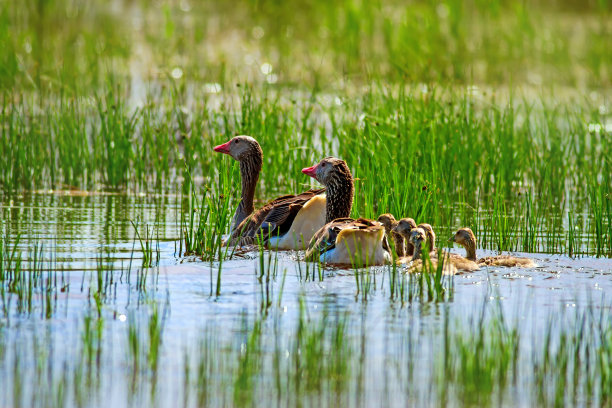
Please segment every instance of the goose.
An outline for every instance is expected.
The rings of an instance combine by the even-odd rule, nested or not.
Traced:
[[[380,215],[377,219],[377,221],[383,224],[387,237],[391,237],[393,239],[395,251],[398,257],[402,257],[406,256],[406,243],[404,239],[400,234],[396,233],[392,230],[398,223],[393,214],[389,213],[385,213]],[[409,245],[412,246],[412,244]]]
[[[527,258],[517,257],[509,255],[500,255],[481,258],[477,260],[476,255],[476,244],[477,240],[474,234],[470,228],[461,228],[448,240],[463,246],[466,250],[466,258],[477,263],[479,265],[511,267],[517,267],[532,268],[537,266],[533,260]]]
[[[258,142],[252,137],[242,135],[235,137],[223,144],[214,147],[213,151],[229,155],[240,163],[240,169],[242,188],[240,201],[237,207],[230,229],[229,245],[248,245],[257,242],[258,234],[266,246],[273,249],[303,249],[313,236],[316,231],[325,224],[326,215],[325,210],[326,206],[325,189],[312,189],[297,195],[284,195],[269,202],[255,212],[253,201],[256,187],[262,166],[263,158],[262,150]]]
[[[405,252],[403,257],[409,257],[413,256],[414,252],[414,245],[410,242],[409,238],[409,234],[412,229],[417,227],[416,222],[411,218],[401,218],[394,226],[391,230],[391,233],[397,236],[401,237],[405,245]],[[398,252],[398,256],[402,257]]]
[[[432,252],[437,252],[436,245],[436,236],[432,226],[430,224],[426,223],[421,223],[417,225],[417,228],[422,228],[425,232],[427,240],[428,246]]]
[[[409,240],[414,246],[414,253],[412,258],[407,258],[402,259],[397,263],[407,263],[409,273],[410,272],[415,272],[422,271],[425,266],[421,257],[424,242],[428,250],[428,242],[427,244],[428,236],[426,230],[420,227],[416,227],[410,231]],[[448,253],[444,253],[444,259],[442,269],[443,274],[449,275],[453,275],[457,272],[457,268],[453,262],[447,257]],[[438,261],[437,257],[429,257],[432,270],[437,270],[438,266]]]
[[[345,161],[334,157],[326,157],[314,166],[301,170],[305,174],[314,178],[327,188],[327,211],[326,224],[316,232],[310,243],[305,257],[307,261],[317,261],[327,264],[358,267],[380,265],[390,261],[389,247],[385,235],[385,229],[382,223],[364,218],[353,219],[349,217],[352,206],[354,191],[353,177]]]
[[[384,225],[379,222],[363,218],[354,219],[350,218],[341,218],[329,223],[319,230],[311,242],[311,246],[306,254],[306,261],[319,261],[325,264],[331,264],[336,266],[357,267],[381,265],[391,261],[390,249],[386,240]]]
[[[402,235],[407,240],[412,241],[411,233],[417,229],[422,230],[425,235],[425,240],[430,251],[429,255],[432,259],[437,258],[439,254],[439,250],[435,248],[436,236],[432,226],[426,223],[422,223],[417,226],[410,228],[411,224],[409,223],[397,224],[396,232]],[[466,272],[472,272],[480,269],[476,263],[457,254],[450,253],[447,251],[443,251],[444,257],[458,270]],[[411,220],[414,224],[414,220],[408,219]]]

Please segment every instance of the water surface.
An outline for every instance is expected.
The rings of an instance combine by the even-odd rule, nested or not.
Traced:
[[[605,293],[612,290],[612,260],[587,257],[576,259],[561,255],[521,254],[537,261],[537,269],[492,268],[453,277],[451,297],[445,302],[391,299],[391,269],[384,266],[357,273],[357,278],[370,280],[370,290],[357,285],[356,271],[332,269],[313,273],[313,266],[300,261],[300,252],[264,253],[264,272],[257,252],[245,253],[224,262],[205,262],[196,257],[183,257],[178,252],[180,201],[177,196],[71,192],[39,192],[2,197],[2,210],[8,243],[16,242],[23,255],[23,270],[28,270],[37,247],[44,259],[42,270],[45,278],[63,282],[53,292],[51,314],[47,316],[45,290],[35,289],[32,310],[20,310],[16,294],[6,293],[0,327],[0,406],[35,405],[78,405],[83,401],[92,406],[127,405],[194,406],[199,403],[198,390],[207,390],[206,404],[220,406],[243,401],[236,390],[244,386],[252,395],[251,404],[268,406],[266,396],[275,394],[278,406],[294,403],[290,390],[300,389],[302,401],[318,405],[344,404],[366,406],[378,405],[438,404],[447,393],[449,405],[461,405],[460,392],[437,378],[446,323],[468,334],[485,309],[493,310],[499,305],[507,324],[518,329],[521,340],[520,367],[527,368],[544,341],[551,320],[556,331],[572,330],[584,310],[611,310]],[[344,320],[344,342],[330,346],[329,332],[321,332],[321,359],[333,359],[339,348],[349,350],[343,359],[350,366],[334,388],[327,385],[312,389],[300,388],[287,377],[277,381],[275,375],[293,373],[295,353],[306,353],[304,344],[296,347],[297,332],[302,321],[315,328],[324,318],[331,329]],[[538,401],[533,391],[533,373],[523,372],[500,393],[503,403],[529,405]],[[261,357],[255,388],[248,388],[240,377],[256,321],[263,327],[259,343]],[[150,322],[156,312],[163,328],[157,375],[146,362],[150,346]],[[154,234],[154,267],[142,268],[143,255],[132,220],[142,233],[147,225]],[[196,382],[200,361],[216,361],[206,387]],[[104,288],[99,318],[95,302],[99,276]],[[135,353],[130,342],[130,328],[135,329],[141,350]],[[87,320],[102,333],[99,337],[87,331]],[[140,369],[134,369],[134,355],[141,355]],[[81,380],[87,384],[80,397],[76,389]],[[303,372],[301,381],[313,380]],[[220,296],[215,295],[220,275]]]

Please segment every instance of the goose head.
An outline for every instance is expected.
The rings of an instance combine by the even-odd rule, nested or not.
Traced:
[[[254,158],[263,156],[261,147],[257,141],[253,137],[242,135],[240,136],[236,136],[227,142],[223,144],[214,147],[213,150],[220,153],[227,154],[236,160],[240,162]]]
[[[354,191],[353,177],[349,168],[345,161],[334,157],[326,157],[313,166],[302,169],[303,173],[314,178],[326,187],[327,191],[326,206],[326,224],[335,219],[349,217],[352,206]]]
[[[387,213],[380,215],[377,220],[378,222],[382,223],[386,230],[387,234],[390,234],[392,230],[395,226],[397,223],[397,221],[393,215],[394,214]]]
[[[470,228],[459,228],[455,233],[449,240],[449,242],[453,242],[463,246],[470,245],[474,245],[476,241],[475,235]]]
[[[462,246],[466,249],[467,253],[466,258],[472,260],[476,259],[475,251],[476,253],[476,244],[477,240],[473,232],[470,228],[459,228],[455,233],[449,240],[449,242],[453,242],[458,244]]]
[[[409,237],[410,242],[414,245],[414,252],[413,259],[419,259],[421,252],[422,244],[427,241],[427,232],[422,228],[418,227],[412,229],[410,233],[410,239]]]
[[[398,221],[396,226],[391,230],[400,235],[406,239],[410,241],[411,231],[417,227],[416,222],[411,218],[403,218]]]
[[[352,182],[352,175],[345,161],[334,157],[326,157],[314,166],[302,169],[302,172],[307,175],[314,178],[322,184],[329,187],[337,183],[342,180],[350,178]]]

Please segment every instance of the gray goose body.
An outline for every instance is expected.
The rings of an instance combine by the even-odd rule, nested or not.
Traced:
[[[263,152],[258,142],[250,136],[237,136],[226,143],[215,147],[214,150],[218,152],[228,154],[240,163],[241,185],[241,199],[236,209],[230,231],[229,245],[247,245],[261,242],[266,244],[270,238],[284,235],[290,231],[294,221],[300,212],[310,200],[325,192],[325,188],[317,189],[312,189],[297,195],[285,195],[272,200],[256,211],[253,203],[256,187],[262,167],[263,159]],[[289,248],[280,249],[298,249],[291,246],[299,246],[297,241],[293,242],[288,241]],[[323,214],[321,214],[321,221],[312,220],[315,225],[318,221],[322,224]],[[313,212],[320,206],[311,206]],[[308,241],[312,235],[303,237]]]
[[[318,261],[345,266],[349,265],[359,266],[364,265],[364,261],[355,259],[355,250],[352,246],[358,244],[367,256],[366,262],[370,265],[383,263],[389,259],[389,247],[384,234],[384,226],[379,222],[361,218],[356,220],[349,217],[351,211],[354,192],[354,187],[352,175],[347,165],[343,160],[332,157],[327,157],[314,166],[302,170],[302,172],[316,179],[327,188],[326,224],[317,231],[310,243],[305,257],[306,261]]]

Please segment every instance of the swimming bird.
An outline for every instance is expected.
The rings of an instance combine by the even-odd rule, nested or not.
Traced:
[[[214,151],[229,155],[240,163],[241,185],[242,183],[241,199],[237,207],[230,230],[229,245],[246,245],[256,243],[258,235],[264,244],[273,249],[304,249],[316,231],[325,224],[326,216],[326,206],[325,189],[312,189],[297,195],[284,195],[269,202],[255,212],[253,201],[256,187],[262,167],[263,153],[259,143],[253,138],[249,136],[236,136],[227,142],[214,147]]]
[[[417,228],[422,228],[425,232],[427,239],[428,248],[429,248],[431,252],[435,252],[437,250],[436,247],[436,236],[432,226],[430,224],[426,223],[421,223],[417,225]]]
[[[412,257],[402,259],[397,263],[406,263],[408,267],[408,272],[418,272],[423,270],[426,265],[424,265],[422,257],[422,252],[425,251],[429,252],[427,232],[422,227],[417,227],[410,230],[409,240],[414,246],[414,253]],[[445,252],[442,256],[444,257],[442,262],[442,273],[448,275],[452,275],[457,272],[457,268],[453,262],[448,257],[448,253]],[[432,257],[428,256],[431,268],[430,272],[438,269],[438,257]]]
[[[389,213],[385,213],[380,215],[377,220],[378,222],[382,223],[385,228],[385,232],[387,236],[393,239],[395,251],[398,257],[402,257],[406,256],[406,243],[403,237],[399,234],[391,230],[398,224],[398,223],[393,214]]]
[[[398,223],[392,228],[392,233],[399,235],[403,240],[406,246],[406,250],[404,256],[409,257],[413,256],[414,252],[414,245],[410,241],[410,231],[418,226],[417,225],[413,218],[403,218],[396,222]]]
[[[380,265],[390,260],[389,246],[386,239],[384,226],[379,222],[362,218],[357,219],[349,218],[353,200],[354,190],[354,184],[352,175],[345,161],[332,157],[326,157],[314,166],[303,169],[302,172],[314,178],[327,188],[327,213],[326,224],[318,230],[310,243],[305,257],[306,261],[318,261],[329,264],[358,267],[365,266]]]
[[[363,218],[354,219],[350,218],[340,218],[329,223],[319,230],[311,242],[311,246],[306,254],[306,261],[318,261],[322,263],[348,267],[357,267],[381,265],[391,261],[390,249],[386,240],[385,227],[379,222]]]
[[[440,249],[435,248],[436,242],[436,236],[432,226],[426,223],[422,223],[409,229],[408,226],[408,222],[402,226],[398,225],[397,232],[403,235],[405,239],[412,241],[412,237],[411,232],[417,229],[422,230],[425,235],[425,240],[429,253],[429,257],[436,260],[441,255],[458,270],[469,272],[477,271],[480,267],[474,262],[459,255],[444,251],[440,254]]]
[[[461,228],[448,240],[463,246],[466,250],[466,258],[477,263],[479,265],[513,267],[518,267],[531,268],[537,266],[533,260],[526,258],[518,257],[510,255],[500,255],[481,258],[477,260],[476,255],[476,244],[477,240],[474,234],[470,228]]]

